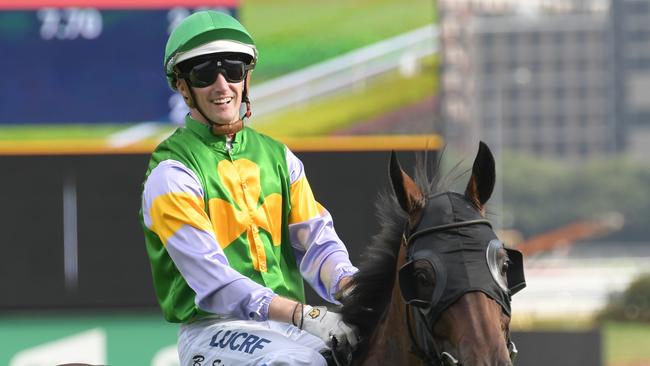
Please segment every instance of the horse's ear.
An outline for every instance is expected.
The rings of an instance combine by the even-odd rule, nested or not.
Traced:
[[[391,154],[389,170],[392,186],[397,199],[402,209],[408,213],[412,213],[422,208],[424,204],[424,197],[421,191],[417,186],[414,180],[402,170],[395,151],[393,150]]]
[[[465,195],[469,199],[481,210],[492,194],[495,183],[495,163],[493,155],[487,145],[482,140],[479,145],[479,149],[473,164],[471,177],[466,188]]]

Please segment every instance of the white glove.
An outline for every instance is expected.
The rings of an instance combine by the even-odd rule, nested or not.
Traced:
[[[303,309],[301,323],[301,329],[302,329],[322,339],[329,348],[340,348],[338,349],[348,348],[355,349],[358,343],[357,330],[343,322],[342,317],[339,313],[332,312],[323,306],[319,306],[313,307],[309,305],[305,305]]]

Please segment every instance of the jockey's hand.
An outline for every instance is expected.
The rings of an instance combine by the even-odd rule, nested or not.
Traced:
[[[355,349],[359,341],[356,328],[344,323],[340,314],[330,311],[325,306],[319,306],[313,307],[309,305],[305,305],[303,309],[301,322],[302,324],[302,329],[322,339],[333,352],[336,358],[340,360],[340,356],[336,354],[341,352],[346,353],[345,357],[347,358],[351,351]]]

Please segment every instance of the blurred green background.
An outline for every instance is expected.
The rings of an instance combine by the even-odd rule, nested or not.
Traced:
[[[260,61],[252,75],[252,89],[265,82],[312,65],[317,64],[432,23],[437,18],[434,2],[429,0],[415,0],[405,3],[393,0],[317,1],[303,1],[291,0],[269,1],[254,0],[240,2],[239,18],[253,36],[260,53]],[[424,61],[416,74],[410,75],[394,72],[369,81],[361,86],[348,91],[258,117],[254,114],[256,105],[253,101],[253,116],[250,123],[263,132],[277,137],[311,135],[346,134],[345,130],[392,111],[396,111],[436,95],[438,67],[436,57],[430,57]],[[0,147],[4,141],[9,150],[12,141],[41,141],[56,140],[77,141],[92,140],[99,144],[105,143],[112,135],[128,129],[131,124],[116,124],[0,125]],[[156,124],[155,129],[140,141],[151,147],[174,130],[177,126],[165,124]]]

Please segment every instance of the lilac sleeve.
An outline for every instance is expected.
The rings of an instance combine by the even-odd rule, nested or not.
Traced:
[[[323,209],[320,214],[305,221],[289,225],[289,232],[290,238],[302,276],[321,298],[333,303],[339,303],[334,297],[339,289],[339,282],[341,278],[355,274],[359,270],[351,264],[347,249],[335,231],[332,217],[327,210]],[[292,184],[300,179],[304,178],[304,168],[302,163],[287,147],[286,152],[289,170]]]

